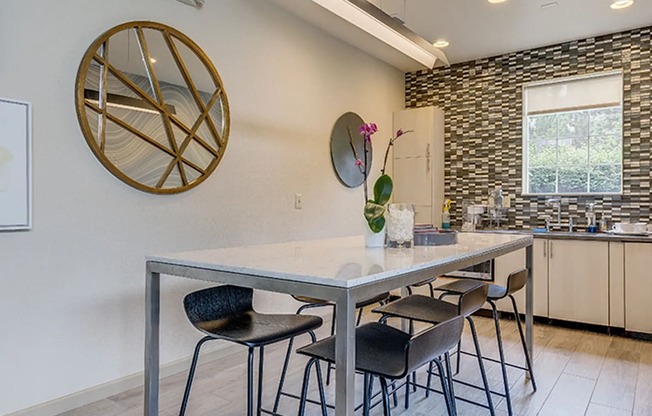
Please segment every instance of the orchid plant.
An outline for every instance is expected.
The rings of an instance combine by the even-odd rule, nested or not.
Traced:
[[[393,191],[393,182],[390,176],[386,174],[386,168],[390,149],[398,138],[413,131],[409,130],[404,131],[399,129],[394,136],[390,139],[386,150],[384,156],[383,166],[381,170],[381,174],[376,181],[373,188],[373,199],[369,199],[367,182],[368,176],[367,164],[368,160],[368,154],[371,144],[371,136],[378,131],[376,123],[367,123],[360,126],[359,131],[364,137],[363,155],[363,159],[360,159],[355,148],[351,135],[349,135],[350,143],[355,159],[355,163],[358,167],[364,176],[364,196],[365,200],[364,215],[369,227],[373,233],[377,233],[381,232],[385,225],[385,218],[386,206],[390,199]]]

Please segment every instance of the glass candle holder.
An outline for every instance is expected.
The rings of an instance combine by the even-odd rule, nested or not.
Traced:
[[[414,226],[415,210],[413,204],[397,203],[389,204],[386,218],[387,230],[387,247],[392,248],[408,248],[412,247]]]

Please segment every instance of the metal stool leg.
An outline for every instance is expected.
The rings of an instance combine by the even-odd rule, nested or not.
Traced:
[[[311,366],[316,365],[318,369],[316,370],[318,379],[321,402],[322,415],[327,416],[327,411],[324,391],[323,388],[323,382],[322,378],[321,369],[317,358],[311,358],[306,365],[304,372],[302,387],[299,406],[298,412],[298,416],[305,416],[305,406],[307,398]]]
[[[299,405],[298,416],[303,416],[305,413],[305,405],[306,403],[308,386],[310,374],[310,368],[316,363],[317,359],[315,358],[311,358],[306,365],[304,370],[304,374],[301,392],[300,401]]]
[[[327,410],[326,399],[323,384],[323,379],[321,370],[321,366],[318,360],[315,365],[316,367],[316,371],[318,383],[318,387],[320,398],[321,404],[322,416],[327,416]]]
[[[466,318],[469,323],[473,339],[478,361],[479,368],[480,370],[484,388],[486,393],[487,403],[491,416],[495,416],[495,410],[492,399],[491,395],[490,388],[487,378],[482,356],[479,342],[475,325],[471,317],[470,316],[466,317]]]
[[[264,356],[264,346],[259,347],[259,359],[258,380],[257,403],[257,416],[261,416],[262,402],[263,380]]]
[[[273,413],[277,413],[284,384],[289,364],[290,357],[292,350],[294,338],[290,338],[287,349],[284,362],[283,368],[281,374],[273,408]]]
[[[253,416],[253,387],[254,379],[253,375],[254,355],[254,348],[250,347],[248,350],[248,357],[247,378],[248,382],[247,393],[247,416]]]
[[[369,373],[364,372],[363,391],[363,416],[368,416],[369,414],[370,400],[369,391],[370,377]]]
[[[530,355],[525,338],[521,323],[520,316],[515,299],[510,293],[509,297],[511,300],[516,321],[519,332],[520,337],[522,346],[526,360],[526,362],[532,384],[533,390],[535,393],[537,390],[537,388],[533,370]]]
[[[425,391],[425,397],[428,398],[429,396],[431,384],[433,369],[433,363],[432,360],[429,364],[428,368],[426,388]]]
[[[383,412],[384,416],[391,416],[391,414],[389,402],[389,395],[387,381],[384,377],[379,377],[381,386],[382,394],[383,408]]]
[[[506,366],[501,332],[499,318],[497,308],[495,303],[491,300],[486,300],[492,308],[492,312],[494,321],[499,352],[499,356],[501,367],[503,379],[504,388],[504,392],[507,405],[508,415],[512,416],[513,414],[511,398],[509,389],[509,385]]]
[[[453,374],[452,374],[450,362],[450,355],[447,351],[444,355],[445,364],[447,377],[449,385],[449,394],[451,398],[451,402],[454,414],[456,414],[456,402],[454,390]]]
[[[190,391],[196,368],[201,347],[205,342],[215,338],[207,336],[199,341],[196,345],[188,377],[181,406],[179,415],[182,416],[184,415],[187,407],[187,403],[189,398]]]
[[[435,358],[434,362],[437,366],[439,374],[442,390],[443,395],[445,400],[447,411],[449,416],[454,414],[453,405],[452,406],[450,395],[448,383],[445,377],[444,369],[440,360]]]

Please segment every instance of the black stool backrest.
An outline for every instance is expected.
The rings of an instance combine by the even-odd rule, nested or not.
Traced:
[[[410,340],[407,351],[407,356],[406,375],[420,367],[424,364],[452,349],[459,341],[463,332],[464,316],[457,316],[440,323],[417,334]]]
[[[459,314],[465,317],[469,316],[478,310],[483,306],[486,301],[488,293],[488,285],[484,284],[465,293],[460,296],[458,307],[459,307]]]
[[[527,281],[528,273],[527,269],[523,269],[510,273],[507,280],[507,295],[510,295],[522,289],[526,285]]]
[[[228,285],[224,285],[201,290],[188,294],[184,299],[184,307],[188,318],[193,325],[202,322],[215,321],[237,317],[247,312],[252,310],[253,289]]]

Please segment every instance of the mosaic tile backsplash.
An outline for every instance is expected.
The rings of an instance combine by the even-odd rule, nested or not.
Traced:
[[[562,196],[562,222],[567,223],[570,215],[579,217],[580,227],[586,224],[584,217],[587,203],[594,203],[599,217],[604,216],[609,223],[624,221],[652,222],[651,186],[652,180],[651,137],[652,99],[652,26],[634,30],[497,56],[430,70],[424,70],[406,74],[406,108],[435,105],[443,109],[445,116],[445,196],[456,202],[450,218],[455,225],[461,226],[461,208],[463,199],[486,204],[489,190],[501,186],[512,202],[508,217],[508,227],[514,229],[544,226],[543,215],[555,215],[546,202],[551,196],[522,196],[522,85],[532,82],[619,69],[623,71],[624,90],[623,105],[623,194],[614,196]]]

